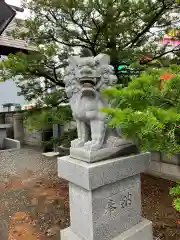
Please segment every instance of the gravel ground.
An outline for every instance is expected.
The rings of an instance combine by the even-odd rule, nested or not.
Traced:
[[[39,174],[43,176],[47,173],[56,171],[57,167],[57,162],[55,158],[50,160],[42,155],[40,150],[35,148],[36,149],[30,149],[29,147],[25,147],[19,151],[19,150],[9,152],[5,151],[0,153],[1,161],[0,165],[1,169],[0,168],[1,173],[0,178],[1,178],[5,175],[11,174],[15,175],[19,175],[19,173],[28,170],[29,172],[31,171],[37,174],[38,175]]]
[[[69,218],[68,183],[64,180],[57,177],[57,162],[56,158],[52,159],[47,158],[41,155],[39,149],[24,148],[19,151],[9,153],[8,157],[4,155],[0,155],[0,205],[0,240],[60,240],[59,230],[69,226]],[[174,183],[169,181],[144,175],[142,175],[142,204],[143,216],[153,222],[154,234],[156,236],[154,240],[180,240],[180,228],[177,222],[180,218],[180,215],[172,207],[172,200],[168,193],[170,188]]]
[[[171,188],[176,183],[159,178],[158,178],[146,175],[142,175],[142,204],[143,216],[153,222],[154,235],[157,237],[157,240],[180,240],[180,227],[179,223],[180,217],[180,213],[176,212],[174,208],[172,206],[172,199],[169,194],[170,187]]]
[[[60,239],[59,234],[59,230],[66,227],[69,223],[68,198],[68,187],[67,182],[57,177],[57,158],[51,159],[42,156],[40,151],[36,149],[25,148],[20,150],[7,153],[7,152],[0,155],[0,200],[1,198],[0,207],[0,240],[41,240]]]

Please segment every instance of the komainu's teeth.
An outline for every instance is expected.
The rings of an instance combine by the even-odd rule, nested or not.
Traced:
[[[84,82],[83,87],[93,87],[93,84],[89,83],[85,83]]]
[[[80,77],[80,82],[82,85],[86,84],[90,84],[94,86],[96,85],[96,79],[92,78],[85,77],[87,78],[83,77],[81,79]]]

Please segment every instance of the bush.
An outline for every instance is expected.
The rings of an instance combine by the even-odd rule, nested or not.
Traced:
[[[179,73],[180,67],[172,65],[172,67],[160,69],[149,69],[139,77],[132,80],[126,88],[120,86],[115,88],[105,90],[104,93],[113,103],[111,108],[102,109],[103,111],[109,114],[111,118],[110,125],[113,127],[121,128],[123,135],[138,144],[142,151],[159,151],[166,152],[169,154],[180,152],[180,143],[179,139],[180,131],[180,75]]]
[[[113,89],[107,89],[103,92],[111,101],[113,107],[104,109],[102,110],[111,116],[110,126],[121,128],[123,136],[132,140],[139,146],[142,151],[158,151],[165,152],[170,155],[180,152],[180,66],[174,65],[169,66],[171,67],[159,69],[149,69],[139,77],[133,79],[125,89],[120,86]],[[173,204],[177,211],[180,211],[180,182],[175,187],[170,190],[170,193],[174,198]]]

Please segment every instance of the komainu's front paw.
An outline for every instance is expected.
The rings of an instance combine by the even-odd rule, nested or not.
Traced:
[[[85,146],[85,149],[90,151],[94,151],[98,150],[102,148],[102,144],[98,142],[94,141],[90,141],[86,143],[85,142],[84,148]]]
[[[71,147],[75,148],[79,147],[83,147],[85,143],[85,142],[79,139],[74,139],[76,140],[71,141]]]
[[[94,142],[91,141],[89,141],[85,143],[84,146],[85,148],[89,148],[92,144]]]

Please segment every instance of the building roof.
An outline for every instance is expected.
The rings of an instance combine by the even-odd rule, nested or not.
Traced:
[[[2,34],[12,20],[15,16],[16,15],[16,11],[11,7],[3,0],[1,0],[0,3],[0,35]]]
[[[29,46],[27,42],[24,40],[19,39],[15,39],[7,34],[8,32],[13,30],[16,26],[16,22],[17,21],[13,20],[12,21],[7,28],[2,34],[0,37],[0,47],[12,48],[20,50],[35,50],[34,48]]]
[[[15,6],[10,4],[8,4],[11,8],[18,12],[24,12],[24,9],[20,7]]]

